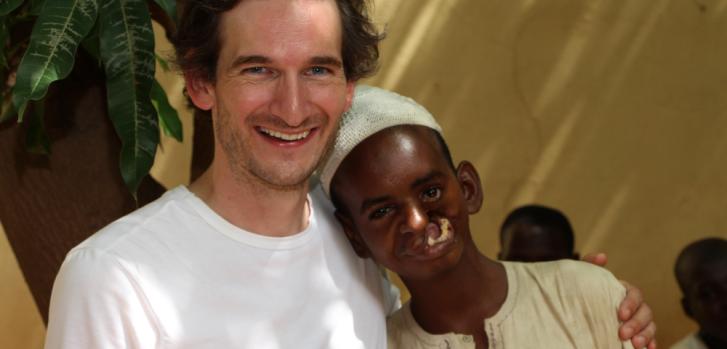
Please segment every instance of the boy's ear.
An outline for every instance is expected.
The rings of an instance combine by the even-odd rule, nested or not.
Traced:
[[[456,174],[467,204],[468,212],[471,214],[477,213],[481,208],[483,200],[483,192],[479,176],[474,166],[469,161],[462,161],[458,166],[456,170]]]
[[[203,110],[210,110],[213,106],[215,98],[214,95],[214,88],[213,84],[204,79],[198,74],[193,74],[189,73],[184,75],[186,91],[188,95],[196,107]]]
[[[353,249],[357,255],[361,258],[370,258],[370,253],[366,245],[362,240],[359,234],[355,229],[353,224],[350,218],[344,213],[336,209],[335,216],[342,226],[345,233]]]

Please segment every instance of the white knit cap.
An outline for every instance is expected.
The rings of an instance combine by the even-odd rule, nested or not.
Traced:
[[[351,108],[343,114],[339,131],[333,148],[320,172],[320,179],[326,194],[330,196],[330,183],[336,171],[341,163],[354,147],[370,136],[386,128],[399,125],[417,125],[429,127],[441,133],[441,128],[431,114],[423,107],[410,98],[379,88],[363,85],[358,85],[355,90]]]

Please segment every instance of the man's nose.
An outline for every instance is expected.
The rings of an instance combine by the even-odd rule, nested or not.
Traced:
[[[423,232],[427,225],[429,221],[427,213],[421,206],[413,204],[414,205],[408,205],[405,209],[404,223],[401,227],[401,233],[419,233]]]
[[[305,85],[300,82],[296,76],[284,76],[276,86],[271,107],[271,112],[286,123],[290,127],[297,127],[302,125],[308,116],[308,92]]]

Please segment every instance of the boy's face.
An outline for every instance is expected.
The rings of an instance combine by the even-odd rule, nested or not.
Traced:
[[[336,214],[358,254],[363,257],[368,256],[400,275],[404,279],[428,279],[458,262],[467,243],[471,243],[468,222],[468,215],[479,210],[482,198],[479,180],[473,166],[467,162],[461,163],[456,172],[452,169],[443,154],[432,130],[421,126],[399,126],[380,131],[359,144],[342,162],[332,181],[331,188],[338,198],[340,207]]]
[[[507,261],[533,262],[542,261],[550,261],[562,259],[577,259],[577,255],[568,249],[568,243],[563,233],[532,224],[521,222],[514,222],[505,229],[501,243],[501,251],[498,255],[499,259]]]
[[[693,268],[689,280],[683,301],[685,309],[689,315],[700,325],[701,330],[723,341],[727,341],[727,258],[722,260],[704,264]]]

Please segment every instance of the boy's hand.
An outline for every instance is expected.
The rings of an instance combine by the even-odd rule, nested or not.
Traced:
[[[624,281],[620,281],[626,289],[626,295],[624,299],[621,303],[618,310],[618,318],[622,323],[619,329],[619,336],[622,340],[626,340],[630,339],[633,346],[638,349],[644,348],[653,349],[657,348],[655,337],[656,330],[656,326],[653,320],[653,314],[649,306],[644,302],[642,293],[639,289]],[[584,255],[583,260],[592,264],[604,267],[607,262],[607,255],[602,253]]]

